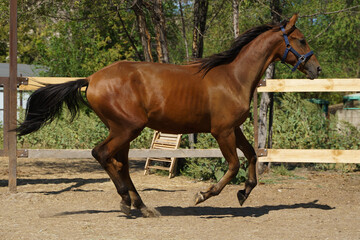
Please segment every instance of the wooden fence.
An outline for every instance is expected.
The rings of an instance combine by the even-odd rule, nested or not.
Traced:
[[[260,151],[259,162],[295,162],[318,163],[355,163],[360,164],[360,150],[345,150],[323,149],[263,149]],[[360,78],[354,78],[352,79],[316,79],[312,80],[304,79],[267,79],[264,84],[257,88],[255,96],[256,98],[257,92],[353,92],[360,91]]]
[[[267,153],[262,156],[259,156],[259,162],[281,162],[304,163],[356,163],[360,164],[360,150],[345,150],[323,149],[266,149]],[[222,157],[221,151],[218,149],[182,149],[170,150],[148,149],[131,149],[129,153],[129,158],[143,158],[152,157],[156,158],[165,157],[170,157],[183,158],[187,157],[191,158],[196,157]],[[92,158],[90,149],[29,149],[20,151],[23,155],[19,154],[18,157],[35,158],[57,158],[61,159],[70,158],[74,159],[79,158],[83,159],[86,158]],[[239,157],[244,157],[243,153],[239,150],[237,150]]]
[[[259,149],[258,154],[260,162],[296,162],[319,163],[356,163],[360,164],[360,150],[344,150],[322,149]],[[360,91],[360,79],[356,78],[354,79],[317,79],[313,80],[301,79],[269,79],[264,82],[257,88],[257,92],[351,92]],[[129,158],[164,157],[175,157],[179,158],[190,157],[223,157],[219,149],[188,149],[166,150],[131,149],[129,153]],[[28,149],[26,150],[18,150],[18,156],[32,158],[92,158],[90,149],[77,150],[73,149],[58,150],[52,149]],[[41,86],[41,83],[60,83],[77,79],[78,78],[51,78],[29,77],[27,83],[19,85],[19,90],[26,91],[35,90]],[[243,156],[242,152],[238,150],[239,156]]]

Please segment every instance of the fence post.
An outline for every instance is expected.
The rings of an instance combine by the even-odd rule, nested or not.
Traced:
[[[257,87],[254,92],[253,99],[253,109],[254,127],[254,149],[257,154],[258,150],[258,96]]]
[[[17,124],[17,0],[11,0],[10,4],[10,63],[9,78],[6,85],[4,87],[4,92],[6,92],[6,103],[5,108],[7,108],[6,115],[7,120],[4,127],[5,131],[11,130],[16,128]],[[16,173],[17,169],[16,142],[16,132],[7,132],[7,139],[3,139],[7,142],[5,151],[9,159],[9,191],[13,193],[17,191]]]

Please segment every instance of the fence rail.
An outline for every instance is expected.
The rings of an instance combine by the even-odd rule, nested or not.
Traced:
[[[266,154],[262,156],[259,154],[259,162],[278,162],[301,163],[353,163],[360,164],[360,150],[345,150],[323,149],[266,149]],[[171,150],[149,149],[130,149],[129,154],[129,158],[145,158],[150,157],[159,158],[164,157],[187,158],[204,157],[208,158],[223,157],[220,149],[181,149]],[[18,158],[40,158],[38,159],[53,158],[63,159],[67,158],[80,159],[92,158],[91,151],[90,149],[28,149],[24,150],[18,150]],[[239,157],[245,157],[239,149],[237,152]]]
[[[349,92],[360,91],[360,78],[352,78],[340,79],[334,78],[336,79],[316,79],[312,80],[306,79],[266,79],[266,85],[263,85],[257,88],[258,92]],[[27,85],[20,85],[18,90],[26,90],[28,91],[37,89],[45,84],[49,84],[62,83],[69,81],[75,80],[81,77],[75,78],[51,77],[27,77],[28,81]]]
[[[347,79],[316,79],[312,80],[304,79],[266,79],[266,85],[263,85],[257,88],[257,92],[349,92],[360,91],[360,78]]]

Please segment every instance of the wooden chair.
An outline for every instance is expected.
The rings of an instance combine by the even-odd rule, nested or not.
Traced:
[[[155,131],[153,139],[151,145],[150,149],[176,149],[179,147],[182,134],[169,134],[156,131]],[[175,176],[177,163],[177,158],[147,158],[146,162],[145,167],[144,175],[150,173],[150,169],[167,170],[169,171],[169,178],[171,178]],[[170,163],[170,166],[168,167],[156,165],[151,165],[151,162],[165,162]]]

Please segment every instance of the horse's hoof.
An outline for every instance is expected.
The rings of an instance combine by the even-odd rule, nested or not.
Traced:
[[[247,198],[245,191],[246,190],[239,190],[237,194],[237,197],[240,204],[242,206]]]
[[[130,216],[131,206],[129,205],[124,204],[126,203],[120,202],[120,207],[121,213],[122,211],[125,215]]]
[[[144,207],[145,208],[141,208],[141,211],[144,218],[150,218],[159,217],[161,216],[160,211],[159,213],[156,209],[152,208]]]
[[[199,192],[195,194],[195,205],[196,205],[204,201],[205,201],[205,199],[201,192]]]

